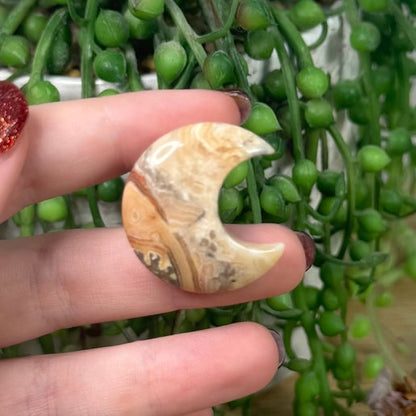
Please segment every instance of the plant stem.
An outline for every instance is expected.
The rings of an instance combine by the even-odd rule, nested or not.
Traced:
[[[314,365],[314,371],[318,378],[320,386],[320,402],[323,408],[325,416],[333,416],[334,408],[334,403],[328,383],[326,367],[321,343],[315,328],[315,319],[311,312],[308,308],[304,294],[303,283],[302,283],[296,287],[293,292],[293,298],[296,306],[303,311],[301,321],[307,335]]]
[[[60,8],[50,18],[38,42],[33,58],[31,71],[28,86],[30,86],[42,80],[47,58],[50,53],[51,45],[59,28],[67,23],[67,18],[68,14],[66,8]]]
[[[174,21],[175,25],[181,32],[187,42],[195,57],[201,69],[207,55],[202,45],[197,41],[198,37],[186,19],[180,7],[176,4],[174,0],[165,0],[165,4],[173,21]]]
[[[401,115],[399,125],[407,125],[409,121],[411,115],[410,108],[410,95],[412,86],[410,80],[409,67],[407,55],[405,52],[401,52],[397,57],[396,61],[397,77],[397,109],[401,109],[400,110]]]
[[[329,166],[329,153],[327,135],[325,130],[321,128],[320,134],[321,132],[321,162],[322,170],[327,170]]]
[[[93,221],[95,227],[105,227],[105,225],[100,213],[97,201],[96,195],[96,191],[94,186],[93,186],[86,188],[87,198],[88,202]]]
[[[133,342],[137,341],[137,337],[133,335],[122,325],[121,325],[119,321],[115,321],[114,323],[115,325],[120,331],[127,342]],[[133,333],[135,332],[133,331],[132,331]]]
[[[68,12],[69,12],[71,18],[74,22],[74,23],[80,27],[84,26],[86,22],[86,19],[78,14],[76,9],[74,0],[68,0],[67,3]]]
[[[393,156],[387,168],[388,170],[388,176],[386,184],[391,189],[399,190],[403,182],[404,172],[403,173],[404,168],[401,156]]]
[[[6,19],[3,23],[0,29],[0,35],[11,35],[14,33],[30,11],[36,4],[37,0],[19,0],[13,8],[9,12]]]
[[[380,114],[380,107],[377,96],[374,90],[372,79],[371,58],[369,52],[358,52],[363,84],[366,95],[369,101],[369,109],[370,119],[368,125],[368,143],[371,144],[379,145],[381,140],[379,120]],[[352,28],[360,23],[360,15],[355,0],[343,0],[343,3],[348,22]]]
[[[307,142],[306,149],[306,157],[310,160],[317,164],[318,146],[321,133],[320,129],[313,129],[308,131],[307,130],[306,144]]]
[[[68,215],[65,221],[65,223],[63,227],[65,229],[71,229],[75,228],[75,221],[72,208],[73,204],[73,202],[71,197],[72,196],[67,194],[63,196],[68,207]]]
[[[20,356],[19,349],[20,349],[20,345],[19,344],[17,345],[13,345],[9,347],[5,347],[1,349],[0,350],[0,359],[7,358],[15,358]]]
[[[348,21],[351,27],[353,27],[359,23],[360,22],[360,18],[359,13],[355,0],[344,0],[342,1],[343,5],[345,14]]]
[[[98,0],[87,0],[85,11],[85,22],[81,29],[82,33],[81,58],[81,70],[82,92],[82,98],[91,98],[94,94],[95,86],[93,74],[93,54],[94,32],[94,25],[98,10]]]
[[[354,225],[355,199],[356,189],[355,182],[356,182],[354,170],[354,162],[350,151],[348,147],[335,124],[332,124],[328,129],[344,161],[347,178],[347,217],[343,239],[342,243],[337,256],[339,259],[343,258],[347,250],[353,229]]]
[[[342,204],[343,200],[343,198],[337,198],[332,207],[331,206],[331,210],[328,215],[323,215],[318,212],[311,206],[305,201],[304,205],[307,213],[313,217],[316,220],[323,223],[329,223],[334,219],[338,212]]]
[[[370,256],[357,261],[351,260],[345,260],[334,257],[326,251],[324,252],[317,248],[316,250],[320,257],[324,260],[336,264],[344,266],[349,267],[371,268],[379,265],[386,261],[388,254],[380,252],[374,253]]]
[[[296,90],[295,75],[293,67],[287,52],[282,38],[278,30],[274,26],[269,29],[273,35],[275,43],[275,47],[280,61],[285,84],[286,93],[290,115],[292,129],[293,151],[295,160],[304,159],[304,150],[302,138],[300,108]]]
[[[19,233],[20,237],[29,237],[34,235],[34,225],[32,224],[21,224],[19,228]]]
[[[247,183],[247,189],[249,197],[250,203],[251,208],[253,216],[253,223],[257,224],[262,223],[262,215],[260,202],[258,192],[257,185],[253,163],[253,160],[248,160],[248,167],[249,171],[246,179]]]
[[[326,39],[328,32],[328,25],[326,21],[324,21],[321,26],[322,26],[322,29],[320,35],[317,40],[308,46],[309,50],[312,50],[316,49],[323,44]]]
[[[199,5],[201,9],[202,14],[209,27],[212,32],[220,30],[223,26],[222,20],[220,18],[216,4],[216,0],[198,0]],[[218,38],[215,43],[215,49],[222,49],[223,38]]]
[[[344,7],[342,4],[341,6],[331,9],[326,9],[325,8],[324,13],[326,17],[339,16],[344,12]]]
[[[181,89],[186,88],[187,85],[193,73],[196,61],[195,56],[191,54],[188,59],[187,65],[186,66],[180,77],[176,83],[174,87],[174,89]]]
[[[376,145],[380,145],[381,139],[380,126],[379,122],[380,116],[380,107],[379,103],[378,98],[374,90],[372,78],[373,78],[371,66],[371,61],[369,53],[361,52],[359,54],[360,65],[362,72],[362,77],[364,89],[367,97],[369,101],[369,109],[370,119],[368,123],[368,143]]]
[[[401,367],[397,361],[388,347],[384,339],[383,332],[376,316],[375,307],[375,295],[374,290],[370,290],[366,297],[366,305],[372,328],[378,347],[386,362],[391,368],[397,377],[401,380],[405,379],[406,373]]]
[[[230,7],[230,11],[226,21],[221,29],[212,32],[205,35],[202,35],[197,38],[197,41],[202,44],[203,43],[213,42],[227,35],[234,21],[235,16],[239,1],[237,0],[232,0],[232,3]]]
[[[287,356],[290,360],[296,358],[296,354],[293,350],[291,342],[292,338],[293,330],[297,327],[296,322],[295,322],[288,320],[283,329],[283,340]]]
[[[300,68],[303,68],[309,66],[313,66],[314,64],[309,48],[302,37],[298,30],[288,17],[284,11],[279,9],[276,7],[271,7],[274,18],[278,26],[278,30],[282,33],[288,43],[295,53],[298,59]]]
[[[133,48],[130,44],[125,49],[125,54],[127,65],[127,75],[129,91],[140,91],[144,90],[144,89],[137,66],[137,58]]]
[[[56,352],[55,349],[54,341],[53,336],[52,334],[48,334],[38,338],[40,344],[43,352],[45,354],[52,354]]]
[[[253,224],[262,223],[262,214],[257,183],[254,165],[254,160],[248,160],[248,172],[246,180],[247,182],[247,188],[253,219]],[[228,34],[225,39],[225,45],[234,63],[234,65],[237,76],[239,86],[248,94],[251,100],[255,100],[250,87],[243,67],[241,63],[240,57],[233,40],[232,36]],[[212,21],[210,25],[214,25]],[[219,20],[221,18],[217,16]]]
[[[177,334],[180,328],[180,325],[184,317],[185,313],[185,311],[183,310],[176,310],[174,314],[174,319],[172,320],[172,324],[170,328],[170,335]]]
[[[255,97],[249,84],[247,77],[246,71],[242,64],[240,55],[237,49],[233,40],[232,36],[228,35],[226,39],[226,44],[230,55],[233,61],[235,70],[237,76],[238,84],[247,94],[252,102],[255,101]]]
[[[400,6],[393,0],[388,0],[388,4],[389,10],[396,20],[397,24],[404,32],[411,42],[414,48],[416,48],[416,31],[411,18],[405,16]]]
[[[94,25],[98,10],[98,0],[87,0],[85,11],[85,19],[84,24],[81,28],[82,33],[81,58],[81,66],[82,98],[89,98],[94,95],[95,87],[93,72],[93,63]],[[95,227],[105,227],[104,221],[102,219],[97,203],[95,187],[88,187],[86,191],[89,205]]]

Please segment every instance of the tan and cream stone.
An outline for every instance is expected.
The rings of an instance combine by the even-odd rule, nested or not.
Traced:
[[[129,241],[140,260],[155,274],[161,278],[187,291],[203,293],[237,289],[250,283],[265,274],[280,257],[284,248],[284,244],[255,244],[239,241],[229,235],[218,217],[218,195],[222,184],[229,171],[239,163],[251,157],[272,153],[273,149],[261,138],[240,127],[222,123],[200,123],[183,127],[166,134],[150,146],[137,161],[126,183],[122,205],[123,222]]]

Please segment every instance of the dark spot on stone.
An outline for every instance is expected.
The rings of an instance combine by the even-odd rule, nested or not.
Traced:
[[[190,225],[192,225],[196,223],[202,219],[206,214],[206,213],[205,209],[202,213],[201,211],[201,214],[198,215],[194,221],[189,224]]]
[[[230,287],[231,283],[235,282],[235,279],[230,279],[236,274],[236,270],[231,264],[227,262],[223,262],[223,265],[222,263],[223,268],[221,272],[219,273],[217,277],[221,283],[221,287],[224,288]]]
[[[135,251],[136,255],[141,261],[152,273],[156,275],[163,280],[176,286],[179,286],[179,283],[176,272],[170,261],[170,265],[166,268],[162,270],[159,266],[160,260],[160,256],[155,253],[152,253],[149,255],[150,259],[150,265],[145,261],[143,253],[139,252],[140,251]]]
[[[212,252],[216,252],[217,248],[217,246],[215,244],[211,243],[209,247],[209,248]]]
[[[232,285],[239,279],[236,279],[236,269],[228,262],[224,261],[220,263],[220,269],[219,273],[212,279],[218,282],[218,288],[224,290],[229,289],[231,285]]]
[[[197,217],[196,222],[201,220],[206,214],[206,211],[205,210]]]

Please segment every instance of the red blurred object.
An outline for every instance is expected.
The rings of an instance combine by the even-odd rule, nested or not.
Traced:
[[[21,133],[28,116],[28,105],[24,95],[20,89],[12,83],[3,81],[4,82],[0,82],[0,152],[5,152],[14,146]]]

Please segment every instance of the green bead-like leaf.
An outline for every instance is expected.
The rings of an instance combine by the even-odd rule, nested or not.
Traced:
[[[385,168],[390,162],[390,158],[384,149],[378,146],[374,145],[366,145],[359,150],[357,157],[360,164],[364,172],[378,172]]]

